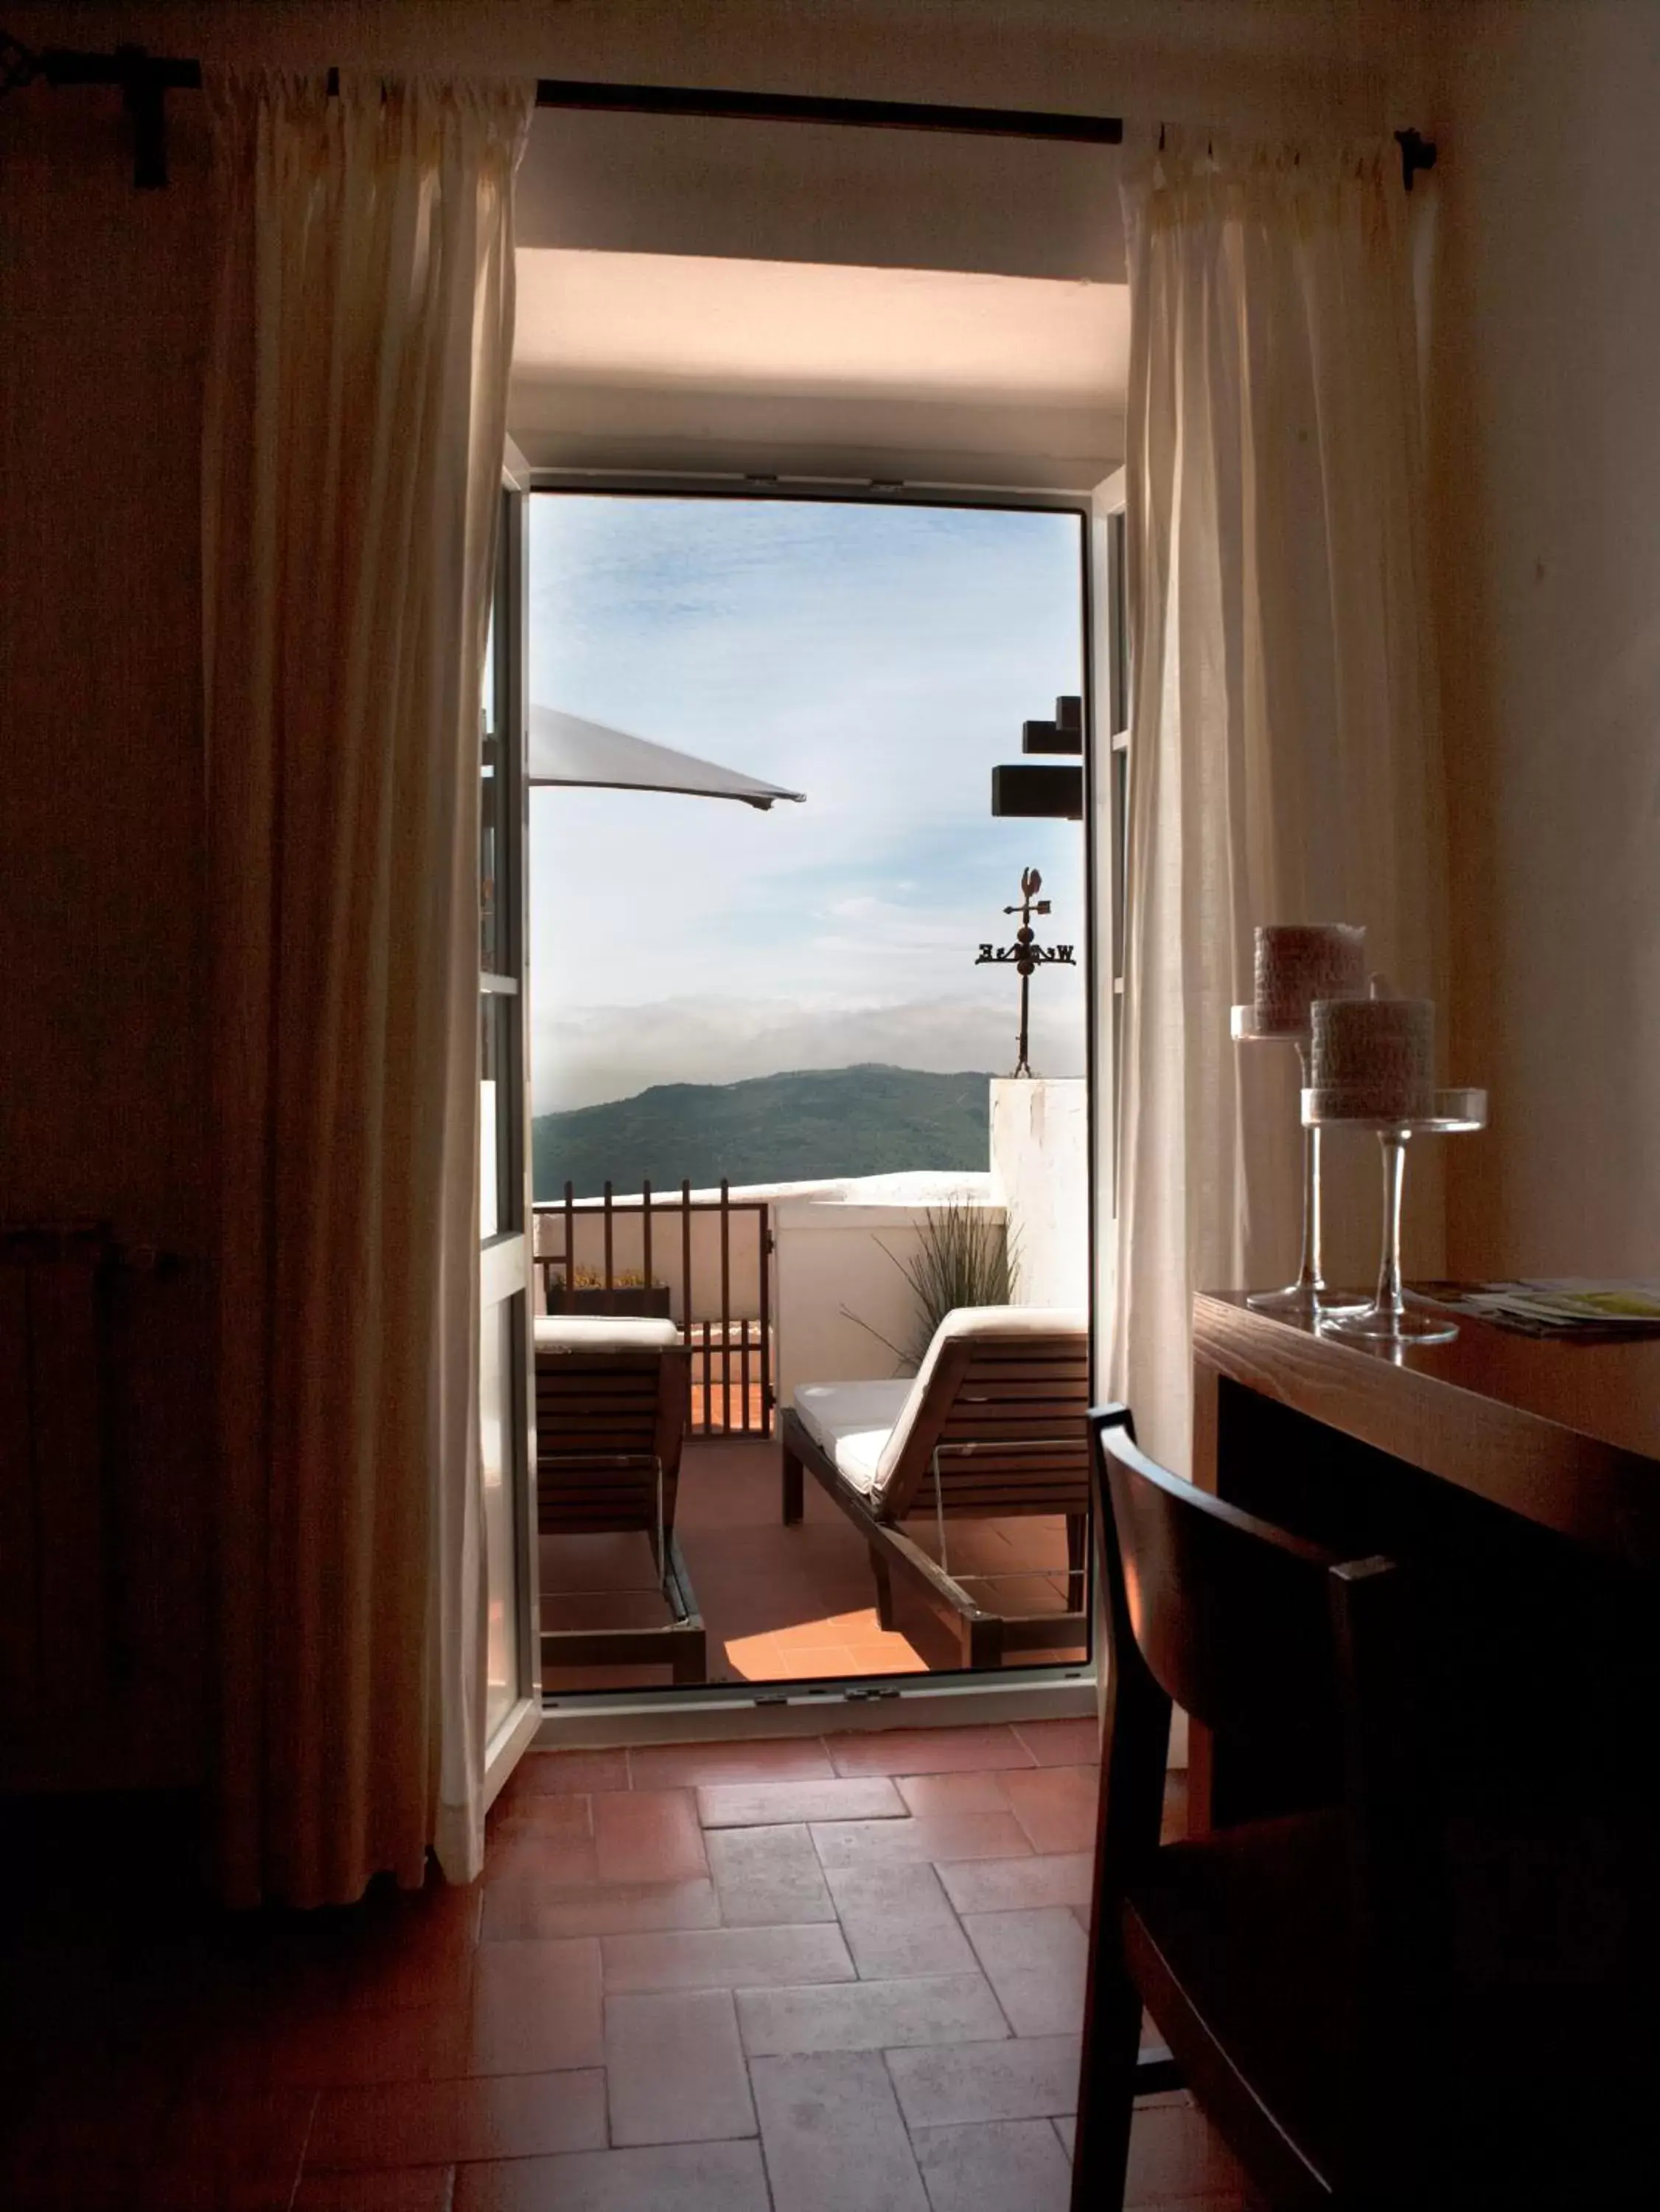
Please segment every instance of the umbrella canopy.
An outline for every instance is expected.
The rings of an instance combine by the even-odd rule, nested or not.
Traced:
[[[803,803],[805,794],[779,787],[666,746],[557,709],[532,703],[529,709],[528,777],[530,784],[657,791],[732,799],[766,811],[779,799]]]

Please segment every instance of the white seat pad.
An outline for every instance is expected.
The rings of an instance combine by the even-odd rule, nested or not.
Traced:
[[[673,1348],[682,1341],[678,1326],[667,1318],[558,1315],[536,1316],[534,1325],[536,1349],[539,1352],[646,1352]]]
[[[851,1487],[868,1496],[874,1482],[883,1448],[910,1398],[914,1384],[907,1378],[891,1380],[800,1385],[795,1392],[795,1409],[810,1433]]]

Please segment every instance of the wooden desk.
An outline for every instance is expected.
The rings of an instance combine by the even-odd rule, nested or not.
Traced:
[[[1660,1340],[1579,1343],[1529,1337],[1461,1316],[1456,1340],[1391,1352],[1359,1346],[1247,1308],[1242,1294],[1202,1294],[1195,1301],[1195,1478],[1203,1487],[1353,1557],[1381,1552],[1412,1565],[1427,1589],[1451,1756],[1520,1766],[1545,1743],[1555,1786],[1617,1788],[1627,1747],[1651,1740],[1660,1709]],[[1216,1765],[1212,1746],[1195,1729],[1191,1784],[1197,1819],[1227,1820],[1263,1803],[1263,1781]]]

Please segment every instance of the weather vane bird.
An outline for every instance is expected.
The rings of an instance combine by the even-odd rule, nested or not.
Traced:
[[[1036,968],[1044,964],[1075,965],[1074,947],[1067,944],[1047,948],[1038,945],[1031,924],[1033,914],[1042,915],[1051,913],[1051,901],[1039,899],[1042,879],[1037,868],[1027,867],[1021,878],[1021,902],[1003,908],[1004,915],[1021,916],[1014,944],[1000,949],[989,941],[980,944],[975,964],[1015,964],[1021,982],[1017,1062],[1013,1073],[1015,1077],[1032,1077],[1028,1042],[1029,981]]]

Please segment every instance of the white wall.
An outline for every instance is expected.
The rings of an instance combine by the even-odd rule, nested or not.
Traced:
[[[992,1200],[1005,1208],[1016,1269],[1015,1301],[1028,1307],[1083,1307],[1088,1304],[1087,1089],[1082,1079],[995,1079],[991,1082],[990,1143]]]
[[[918,1328],[918,1305],[903,1270],[918,1254],[928,1209],[921,1206],[873,1206],[822,1200],[783,1200],[774,1212],[777,1245],[774,1285],[779,1405],[786,1408],[802,1383],[892,1377],[912,1370],[898,1354],[911,1348]],[[987,1208],[1001,1224],[1002,1208]]]
[[[1660,183],[1654,125],[1660,114],[1660,7],[1631,0],[1485,0],[1431,15],[1433,98],[1427,121],[1441,149],[1430,281],[1433,578],[1440,623],[1455,902],[1450,1078],[1492,1086],[1493,1127],[1448,1151],[1451,1267],[1459,1273],[1653,1271],[1660,1267]]]

